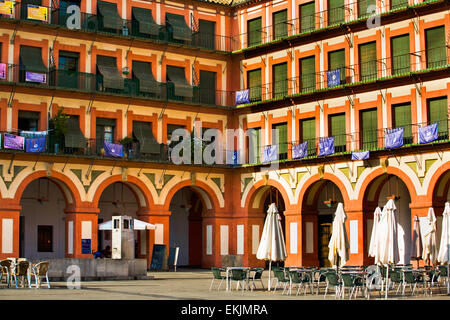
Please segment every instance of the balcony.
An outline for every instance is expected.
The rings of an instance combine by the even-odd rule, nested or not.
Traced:
[[[104,82],[103,76],[99,74],[95,74],[63,70],[47,69],[45,73],[39,72],[34,73],[29,70],[25,71],[18,65],[5,64],[5,73],[0,76],[0,81],[41,88],[52,88],[64,90],[72,90],[87,93],[99,93],[117,96],[121,96],[154,100],[185,103],[190,104],[200,104],[205,106],[218,107],[232,107],[235,103],[235,93],[233,92],[218,90],[213,90],[199,86],[192,86],[192,96],[188,97],[176,96],[174,92],[174,84],[169,82],[165,83],[157,82],[153,83],[151,90],[142,91],[140,87],[140,81],[137,79],[123,78],[123,89],[114,89],[107,86]],[[39,76],[32,78],[26,75],[33,74]]]
[[[438,122],[438,139],[424,145],[419,143],[419,128],[429,125],[426,123],[422,123],[410,124],[403,126],[404,131],[403,138],[403,145],[395,149],[385,149],[385,135],[393,128],[389,128],[360,132],[355,132],[350,134],[334,135],[334,150],[336,151],[328,156],[350,155],[352,152],[367,151],[396,150],[404,148],[431,145],[441,143],[450,143],[449,130],[450,119],[445,119]],[[321,137],[315,139],[311,139],[281,143],[277,145],[277,151],[282,150],[287,150],[287,154],[279,153],[276,161],[298,161],[310,159],[318,159],[324,157],[319,155],[319,144]],[[260,154],[248,155],[246,162],[253,165],[259,165],[264,164],[264,154],[269,146],[262,146],[258,149]],[[307,141],[307,153],[301,160],[293,158],[293,146],[304,142]]]
[[[20,2],[14,4],[12,15],[0,14],[0,19],[10,19],[63,27],[74,30],[111,35],[142,40],[146,40],[158,43],[170,43],[182,46],[198,49],[198,48],[212,51],[228,53],[232,51],[232,37],[201,33],[197,31],[191,30],[190,34],[185,35],[185,40],[180,41],[171,37],[173,27],[162,25],[157,25],[157,30],[148,34],[141,33],[139,23],[135,20],[129,20],[121,19],[115,22],[116,28],[108,28],[104,26],[103,20],[102,16],[88,13],[80,13],[80,20],[78,24],[75,19],[71,17],[73,13],[63,9],[46,7],[40,6],[47,9],[48,15],[39,20],[37,19],[32,19],[28,17],[26,8],[22,8]]]
[[[364,84],[398,77],[402,77],[417,73],[446,68],[450,67],[450,50],[444,46],[427,50],[381,59],[366,62],[339,68],[339,77],[336,79],[331,79],[332,73],[325,71],[314,73],[303,74],[298,77],[290,78],[283,81],[272,82],[259,86],[249,87],[249,103],[240,105],[237,107],[243,107],[258,103],[282,99],[287,97],[290,98],[322,91],[343,88],[360,84]]]

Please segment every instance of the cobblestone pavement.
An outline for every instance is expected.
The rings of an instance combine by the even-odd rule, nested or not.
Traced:
[[[66,300],[156,300],[182,300],[186,299],[195,300],[298,300],[323,300],[324,287],[321,288],[321,294],[303,294],[295,296],[296,289],[293,295],[282,295],[279,289],[275,293],[260,289],[262,284],[256,283],[258,290],[250,291],[237,291],[225,292],[225,280],[218,292],[217,288],[220,281],[215,281],[213,290],[209,290],[212,277],[210,270],[201,269],[195,270],[181,270],[174,272],[149,272],[149,276],[154,276],[154,280],[108,281],[91,281],[81,282],[81,289],[68,289],[66,282],[51,282],[51,288],[43,287],[39,289],[33,288],[8,288],[3,282],[0,286],[0,300],[33,300],[37,299]],[[432,296],[423,294],[420,287],[419,294],[413,297],[396,296],[394,290],[388,299],[408,300],[413,299],[425,299],[450,300],[450,296],[447,297],[445,287],[440,294],[438,289],[434,289]],[[327,295],[326,300],[334,300],[334,293]],[[263,279],[264,286],[267,287],[267,270]],[[372,299],[380,299],[377,292],[373,294]],[[409,296],[409,288],[406,292]],[[364,299],[358,296],[358,300]]]

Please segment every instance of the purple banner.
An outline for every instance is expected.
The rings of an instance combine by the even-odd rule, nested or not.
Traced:
[[[300,159],[305,157],[306,155],[307,157],[307,146],[308,142],[306,140],[305,142],[298,144],[292,146],[293,159]]]
[[[14,149],[19,150],[23,150],[24,148],[25,138],[20,136],[17,136],[5,133],[4,136],[4,148]]]
[[[334,136],[330,137],[320,138],[319,143],[319,156],[324,156],[333,154],[335,152],[334,145]]]
[[[436,123],[426,126],[419,128],[419,142],[420,144],[427,143],[434,141],[438,139],[438,124],[436,121]]]
[[[277,145],[270,145],[265,148],[263,154],[263,163],[267,162],[276,161],[278,157],[277,156]]]
[[[249,89],[245,89],[247,90],[237,91],[236,94],[236,105],[242,104],[249,103]]]
[[[28,72],[26,72],[26,79],[24,79],[28,82],[31,82],[46,83],[46,74],[42,73]]]
[[[5,80],[6,78],[6,64],[4,63],[0,63],[0,79]]]
[[[403,134],[404,130],[402,126],[398,128],[392,129],[388,129],[385,135],[385,148],[389,149],[394,148],[401,147],[403,144]]]
[[[369,159],[370,153],[370,151],[364,151],[360,152],[353,152],[351,158],[351,160],[362,160]]]
[[[27,138],[26,141],[26,152],[36,153],[45,152],[46,150],[46,137],[44,136],[45,137],[33,138]]]
[[[121,144],[116,144],[105,141],[104,143],[105,155],[105,156],[112,157],[123,157],[123,145]]]

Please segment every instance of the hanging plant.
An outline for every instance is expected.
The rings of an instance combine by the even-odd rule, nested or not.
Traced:
[[[65,108],[60,108],[57,113],[53,118],[52,120],[54,133],[57,138],[61,138],[67,133],[67,129],[66,120],[70,117],[66,114],[65,114],[63,110]]]

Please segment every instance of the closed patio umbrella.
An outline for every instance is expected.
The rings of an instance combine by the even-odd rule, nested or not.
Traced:
[[[419,263],[419,262],[422,258],[422,249],[423,251],[422,240],[420,231],[420,227],[419,220],[418,216],[415,216],[414,221],[414,225],[412,237],[411,250],[411,255],[410,253],[411,259],[412,259],[417,261],[417,268]]]
[[[375,257],[376,253],[377,241],[377,231],[380,218],[382,213],[380,208],[378,206],[375,210],[374,215],[372,230],[371,237],[369,245],[368,255],[372,257]]]
[[[270,292],[270,287],[271,281],[270,277],[271,273],[271,265],[272,261],[283,261],[286,259],[287,255],[286,247],[283,234],[280,220],[281,220],[278,210],[275,203],[271,203],[268,209],[262,234],[256,257],[261,260],[269,260],[269,272],[268,289]]]
[[[341,267],[345,265],[348,259],[348,251],[349,247],[346,229],[345,226],[346,215],[344,211],[343,203],[338,203],[338,204],[332,226],[332,233],[328,247],[329,247],[329,253],[328,258],[333,266],[336,266],[336,268]]]
[[[435,264],[437,256],[436,239],[436,219],[434,209],[430,207],[428,212],[427,219],[429,224],[431,228],[429,230],[424,236],[423,252],[422,257],[428,264]]]
[[[380,252],[376,258],[377,262],[387,266],[386,281],[386,286],[385,297],[387,300],[388,292],[389,266],[389,264],[396,264],[399,260],[398,240],[397,227],[397,216],[396,207],[394,201],[390,199],[383,210],[384,212],[382,215],[379,225],[379,229],[378,246],[380,246],[376,250]]]
[[[442,230],[440,244],[439,252],[437,258],[438,262],[442,264],[447,264],[447,276],[449,275],[450,253],[450,206],[449,202],[445,202],[445,208],[443,213],[442,226]],[[450,292],[449,282],[447,278],[447,293],[448,295]]]

